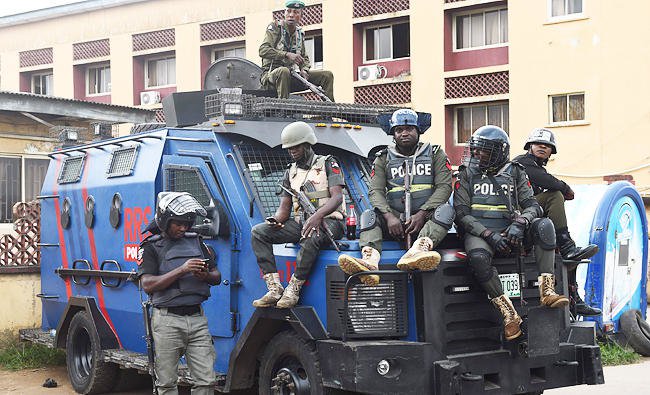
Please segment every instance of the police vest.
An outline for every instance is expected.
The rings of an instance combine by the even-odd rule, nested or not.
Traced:
[[[187,306],[200,304],[210,296],[210,285],[207,283],[198,279],[191,273],[187,273],[176,281],[165,290],[154,292],[152,296],[152,302],[154,306],[161,307]],[[185,261],[191,258],[204,258],[203,251],[201,248],[201,240],[197,235],[187,235],[180,239],[161,238],[155,241],[154,244],[159,255],[159,275],[163,275],[183,265]]]
[[[303,191],[315,207],[319,208],[326,204],[330,198],[328,178],[326,172],[326,162],[331,156],[314,155],[310,169],[300,169],[295,162],[290,165],[289,172],[289,180],[291,188],[296,191]],[[341,220],[344,218],[345,208],[345,204],[343,200],[341,205],[337,210],[326,216],[326,218],[331,218]],[[296,198],[292,198],[293,204],[294,218],[299,222],[302,211]]]
[[[434,192],[434,183],[433,156],[440,146],[431,146],[428,142],[417,149],[414,162],[411,156],[406,156],[399,153],[392,147],[388,147],[386,171],[388,192],[387,190],[387,200],[389,205],[392,209],[401,213],[405,212],[404,197],[404,162],[408,160],[409,175],[411,173],[411,214],[415,214]]]
[[[512,215],[509,208],[509,203],[513,208],[517,207],[517,203],[514,192],[516,187],[513,175],[513,163],[509,163],[494,176],[494,180],[502,192],[498,192],[497,187],[487,176],[468,168],[468,171],[471,200],[471,215],[487,228],[493,231],[499,232],[505,229],[512,221]],[[510,203],[507,201],[510,197]]]

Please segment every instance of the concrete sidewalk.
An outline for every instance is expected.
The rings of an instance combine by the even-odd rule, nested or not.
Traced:
[[[628,395],[645,394],[650,394],[650,358],[642,358],[641,362],[632,365],[608,366],[604,367],[605,384],[601,385],[593,385],[589,386],[585,385],[578,386],[545,391],[544,394],[565,395],[585,394],[594,395],[610,395],[624,392]]]

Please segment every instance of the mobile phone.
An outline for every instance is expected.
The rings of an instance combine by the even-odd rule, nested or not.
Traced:
[[[266,221],[272,224],[276,224],[278,223],[276,219],[272,216],[265,218],[265,222]]]

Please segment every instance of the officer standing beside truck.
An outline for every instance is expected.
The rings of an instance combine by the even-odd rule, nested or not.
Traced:
[[[454,205],[458,230],[464,234],[464,243],[470,268],[476,279],[486,291],[491,301],[503,316],[505,338],[510,341],[521,335],[520,325],[522,321],[509,298],[504,292],[496,270],[491,264],[494,255],[508,256],[512,252],[518,253],[522,242],[534,245],[534,252],[539,272],[540,305],[556,308],[566,306],[569,302],[566,296],[555,293],[554,261],[556,242],[554,224],[547,218],[541,218],[542,210],[535,198],[526,174],[522,166],[509,161],[509,139],[506,133],[497,126],[487,125],[476,130],[469,141],[465,157],[455,184]]]
[[[451,194],[451,166],[446,155],[440,146],[420,142],[419,138],[429,125],[423,126],[419,119],[418,113],[409,109],[398,109],[390,117],[388,133],[394,136],[394,145],[379,152],[373,164],[369,189],[369,199],[374,209],[364,211],[359,219],[361,232],[359,245],[362,251],[362,257],[358,258],[345,254],[341,255],[338,260],[340,268],[348,274],[371,270],[377,270],[384,237],[399,240],[405,239],[407,234],[418,235],[417,239],[397,263],[397,267],[402,270],[433,270],[439,263],[441,258],[439,253],[432,250],[443,240],[454,221],[454,210],[447,202]],[[404,217],[405,207],[405,188],[404,184],[405,168],[411,178],[411,215],[407,222],[399,218]],[[379,281],[379,276],[375,275],[360,276],[360,280],[367,285],[376,285]]]
[[[585,247],[578,247],[570,236],[564,204],[566,200],[574,200],[574,192],[568,184],[548,173],[545,167],[552,154],[557,154],[556,140],[554,133],[548,129],[540,128],[531,132],[524,146],[527,153],[515,157],[513,161],[523,165],[529,178],[536,198],[543,210],[545,215],[553,222],[556,230],[556,242],[561,255],[566,260],[578,261],[590,258],[598,252],[598,245],[590,244]],[[578,286],[576,279],[577,264],[567,265],[567,273],[572,312],[576,315],[589,316],[596,316],[602,313],[600,309],[590,306],[583,301],[577,292]]]
[[[259,55],[262,59],[262,67],[263,71],[260,77],[263,86],[276,89],[279,98],[288,98],[290,92],[300,91],[305,89],[298,81],[291,77],[290,70],[294,65],[298,67],[301,75],[310,82],[321,87],[329,98],[334,102],[333,87],[334,78],[332,72],[323,70],[310,70],[311,66],[304,44],[304,33],[299,26],[305,5],[303,1],[297,0],[287,0],[285,4],[284,19],[280,21],[274,21],[269,24],[266,30],[265,37],[259,48]]]
[[[345,208],[343,196],[344,179],[340,166],[333,157],[314,154],[312,147],[317,141],[314,131],[307,123],[301,121],[288,124],[281,132],[282,148],[286,149],[295,162],[290,163],[281,182],[284,188],[280,194],[280,204],[274,215],[253,227],[251,244],[268,290],[266,294],[252,303],[256,307],[267,307],[290,308],[297,304],[301,287],[305,282],[321,248],[332,243],[324,228],[328,227],[334,240],[341,238],[344,233],[344,218]],[[296,268],[285,290],[281,284],[273,253],[273,246],[277,243],[299,243],[301,247],[296,259]],[[288,191],[294,193],[303,192],[316,208],[315,213],[305,219],[304,211],[295,197],[291,196]]]
[[[150,297],[153,307],[151,326],[154,344],[156,385],[159,394],[177,394],[178,366],[180,357],[185,355],[192,379],[192,394],[214,394],[215,377],[214,366],[216,355],[201,304],[210,296],[210,287],[219,283],[221,276],[216,267],[214,253],[205,245],[197,234],[187,232],[193,225],[197,216],[206,216],[206,210],[193,196],[184,192],[161,192],[158,196],[158,203],[154,220],[161,234],[149,236],[142,242],[139,253],[139,267],[138,274],[142,288]]]

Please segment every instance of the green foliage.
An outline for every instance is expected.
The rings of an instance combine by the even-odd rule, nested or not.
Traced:
[[[10,370],[16,370],[48,366],[61,365],[65,364],[65,353],[58,349],[51,349],[44,346],[32,343],[20,342],[15,335],[5,333],[0,336],[0,367]]]
[[[601,349],[602,363],[605,366],[625,365],[639,362],[641,356],[627,347],[622,347],[612,341],[608,341],[603,343],[599,343],[600,349]]]

